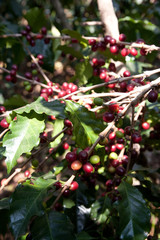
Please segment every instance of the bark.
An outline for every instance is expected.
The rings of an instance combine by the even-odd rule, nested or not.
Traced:
[[[109,35],[118,40],[119,36],[118,20],[117,19],[113,6],[112,0],[97,0],[98,6],[100,13],[101,19],[105,29],[105,35]]]
[[[54,8],[56,12],[57,17],[59,18],[63,27],[63,28],[72,29],[71,25],[69,23],[67,18],[66,17],[64,10],[60,1],[61,0],[51,0],[51,4],[52,3]]]

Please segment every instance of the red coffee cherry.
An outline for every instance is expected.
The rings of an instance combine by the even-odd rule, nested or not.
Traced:
[[[126,35],[122,33],[119,35],[119,41],[125,41],[126,39]]]
[[[24,172],[24,176],[28,178],[30,176],[30,172],[31,171],[27,170]]]
[[[79,185],[76,181],[73,181],[71,184],[69,189],[72,191],[74,191],[78,189]]]
[[[72,162],[71,167],[72,170],[77,171],[82,167],[82,163],[78,160],[76,160]]]
[[[152,103],[157,101],[158,95],[157,91],[153,90],[151,90],[148,95],[147,97],[149,102],[151,102]]]
[[[83,165],[83,169],[85,173],[92,173],[94,169],[91,163],[86,163]]]

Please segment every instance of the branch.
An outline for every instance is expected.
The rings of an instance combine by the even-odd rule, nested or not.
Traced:
[[[102,22],[105,28],[105,35],[109,35],[118,40],[119,36],[119,34],[118,21],[116,16],[115,13],[113,6],[112,0],[97,0],[98,6],[99,9]]]
[[[55,9],[57,15],[61,22],[63,28],[72,29],[72,28],[69,23],[67,18],[66,17],[64,10],[60,1],[61,0],[53,0],[51,1],[53,5],[53,6]]]

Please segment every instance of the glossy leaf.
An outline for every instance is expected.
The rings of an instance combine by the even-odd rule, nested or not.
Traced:
[[[94,113],[88,111],[88,109],[83,106],[68,100],[67,102],[66,100],[66,110],[69,114],[68,116],[71,121],[72,121],[73,125],[73,130],[76,140],[76,142],[82,149],[94,143],[98,137],[98,135],[104,128],[103,122],[101,120],[97,119],[96,118]]]
[[[75,206],[75,204],[73,200],[68,198],[64,198],[63,201],[63,206],[66,208],[73,208],[71,207]]]
[[[60,212],[53,211],[48,214],[49,215],[46,214],[40,217],[36,218],[31,227],[32,239],[35,240],[65,240],[76,240],[76,238],[73,232],[73,226],[68,217]]]
[[[81,86],[88,83],[88,79],[92,76],[93,71],[93,67],[92,69],[91,65],[88,60],[83,61],[85,62],[81,62],[77,64],[75,68],[76,70],[76,75],[73,77],[79,80],[79,82],[78,80],[79,86]]]
[[[56,136],[63,128],[64,126],[64,120],[62,120],[56,119],[54,124],[53,127],[53,132],[52,137]],[[50,143],[50,146],[54,148],[55,147],[60,143],[62,138],[64,135],[64,134],[63,132],[60,136],[59,134],[59,138],[58,136],[54,141]]]
[[[36,101],[30,104],[28,104],[25,106],[15,110],[16,113],[21,114],[25,112],[28,113],[32,110],[34,110],[36,113],[41,114],[45,113],[47,115],[53,115],[57,118],[60,119],[64,119],[66,117],[64,112],[65,106],[64,104],[60,103],[59,99],[52,102],[47,102],[41,97],[39,97]]]
[[[62,46],[58,46],[57,50],[61,50],[63,53],[67,54],[71,54],[72,56],[77,58],[78,59],[83,59],[84,58],[82,53],[79,51],[73,50],[75,49],[66,45],[60,45]]]
[[[45,126],[43,117],[34,113],[23,116],[19,115],[18,115],[16,121],[12,121],[9,127],[10,131],[4,136],[3,141],[3,147],[6,147],[4,155],[6,158],[7,169],[8,173],[12,170],[13,167],[17,164],[17,160],[23,153],[30,152],[33,148],[34,147],[38,145],[40,140],[39,136],[41,132],[43,132]]]
[[[81,36],[81,34],[76,31],[75,31],[68,29],[63,29],[62,32],[63,33],[68,35],[72,37],[73,38],[77,39],[84,47],[86,47],[88,43],[88,41]]]
[[[111,203],[110,199],[106,196],[106,197],[101,198],[97,200],[92,204],[91,209],[91,218],[95,220],[99,223],[105,223],[110,213],[110,210],[109,209],[111,205]]]
[[[32,27],[32,31],[38,32],[40,29],[42,27],[46,25],[46,19],[45,17],[43,8],[42,8],[34,7],[36,8],[32,8],[28,10],[24,17],[25,17],[25,18],[28,22],[28,24]]]
[[[45,180],[42,178],[38,178],[34,183],[33,185],[25,183],[24,185],[21,185],[17,187],[11,198],[10,209],[10,226],[13,232],[15,239],[16,239],[21,235],[26,233],[26,230],[30,220],[32,216],[39,216],[43,214],[44,210],[42,204],[43,199],[44,199],[47,194],[47,189],[53,185],[56,180],[52,179]]]
[[[142,197],[142,194],[133,186],[125,182],[122,182],[119,187],[118,189],[121,195],[122,199],[119,203],[118,212],[119,210],[120,220],[120,238],[124,240],[144,240],[146,237],[146,232],[149,232],[150,228],[150,214],[149,210],[146,206],[146,203]]]
[[[27,102],[23,99],[21,95],[15,95],[10,98],[5,100],[4,105],[6,108],[7,109],[11,109],[21,107],[27,104]]]

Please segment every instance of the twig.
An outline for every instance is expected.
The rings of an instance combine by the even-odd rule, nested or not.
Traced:
[[[53,209],[55,205],[58,201],[62,195],[65,190],[69,188],[71,184],[75,177],[75,175],[73,175],[65,182],[64,186],[59,194],[53,203],[52,207]]]
[[[7,131],[9,131],[9,128],[5,129],[0,135],[0,140],[2,138]]]

